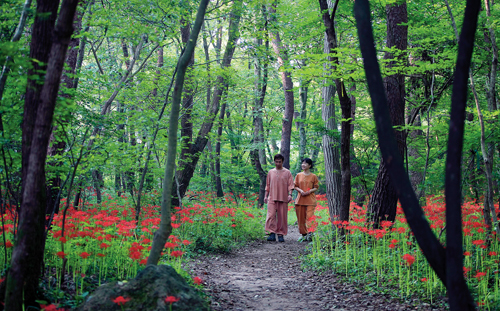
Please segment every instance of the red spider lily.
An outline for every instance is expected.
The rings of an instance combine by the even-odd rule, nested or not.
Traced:
[[[142,265],[146,265],[147,263],[147,259],[143,259],[141,260],[140,260],[139,264]]]
[[[5,246],[6,248],[10,248],[14,245],[10,242],[12,241],[6,240]]]
[[[422,283],[423,282],[427,282],[428,281],[427,278],[421,278]]]
[[[105,243],[101,243],[100,248],[102,249],[106,249],[111,246]]]
[[[468,251],[466,251],[465,253],[464,251],[464,256],[469,256],[472,254]]]
[[[395,239],[392,239],[390,242],[394,244],[397,244],[399,241]]]
[[[494,251],[491,251],[487,254],[490,256],[497,256],[498,254],[498,253]]]
[[[467,274],[471,269],[464,266],[463,269],[464,277],[467,277]]]
[[[197,276],[193,278],[193,282],[197,285],[201,285],[202,283],[202,279],[199,277]]]
[[[177,237],[173,235],[171,235],[170,234],[169,239],[174,243],[180,242],[180,239]]]
[[[59,258],[64,259],[67,254],[63,253],[65,252],[60,251],[56,253],[56,254]]]
[[[166,248],[172,248],[172,249],[178,246],[178,244],[170,242],[166,242],[165,247]]]
[[[60,242],[65,243],[67,242],[67,239],[64,237],[60,237],[59,240]]]
[[[130,253],[129,256],[131,259],[135,261],[135,260],[139,260],[142,256],[142,254],[141,253],[137,251],[134,251]]]
[[[50,311],[65,310],[63,309],[59,309],[58,310],[57,305],[52,304],[48,305],[44,305],[42,304],[40,305],[41,309],[41,310]]]
[[[123,305],[127,302],[131,300],[131,298],[124,298],[123,296],[119,296],[116,298],[111,300],[115,303],[121,306],[122,305]]]
[[[180,300],[180,298],[173,296],[167,296],[164,301],[165,301],[165,303],[173,304],[174,303]]]
[[[403,260],[405,260],[407,265],[410,266],[415,262],[415,257],[409,254],[406,254],[402,256]]]
[[[184,252],[177,250],[176,251],[172,251],[170,255],[171,255],[171,256],[176,258],[181,256],[185,253]]]
[[[396,246],[396,245],[392,243],[388,246],[390,249],[394,249]]]
[[[235,227],[236,227],[236,224],[233,224],[230,226]]]
[[[480,272],[478,271],[474,277],[479,281],[483,278],[482,277],[486,276],[486,273],[484,272]]]
[[[386,220],[380,222],[380,226],[383,228],[388,228],[392,226],[394,224],[390,221],[384,221]]]
[[[173,223],[171,224],[172,228],[176,228],[175,229],[180,227],[181,225],[182,224]]]
[[[187,240],[184,240],[183,239],[182,244],[186,245],[186,246],[191,244],[191,242]]]
[[[100,257],[104,257],[107,255],[100,253],[98,253],[97,256]]]
[[[483,244],[486,242],[483,240],[475,240],[471,242],[473,243],[471,244],[478,246]]]
[[[89,258],[88,257],[92,254],[90,254],[86,252],[82,252],[82,253],[78,255],[83,259]]]

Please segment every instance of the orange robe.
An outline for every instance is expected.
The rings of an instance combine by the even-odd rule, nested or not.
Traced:
[[[265,224],[265,230],[280,235],[287,235],[288,196],[289,192],[294,189],[293,177],[290,171],[285,168],[278,170],[275,168],[269,171],[266,182],[266,190],[269,194],[268,199],[266,223]]]

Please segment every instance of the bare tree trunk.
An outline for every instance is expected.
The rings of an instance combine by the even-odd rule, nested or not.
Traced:
[[[274,25],[275,29],[271,33],[273,37],[272,42],[273,49],[276,55],[277,55],[278,63],[281,69],[281,78],[283,86],[285,101],[284,117],[282,123],[282,134],[280,148],[280,152],[284,157],[283,166],[288,169],[290,168],[290,151],[291,135],[294,111],[294,100],[293,85],[291,73],[287,67],[289,66],[288,61],[288,56],[285,48],[282,44],[276,25]],[[269,9],[271,23],[276,23],[276,12],[277,0],[275,0]]]
[[[175,165],[177,138],[178,122],[181,98],[185,75],[191,58],[195,48],[199,32],[203,23],[206,8],[208,4],[208,0],[201,0],[193,27],[190,36],[189,41],[186,46],[183,53],[180,58],[177,67],[177,73],[172,100],[172,105],[169,124],[169,128],[168,147],[161,206],[161,220],[159,229],[155,232],[151,249],[150,254],[147,260],[147,265],[157,265],[166,241],[172,231],[171,220],[171,203]]]
[[[369,219],[377,227],[380,221],[387,220],[392,222],[395,220],[398,197],[391,184],[389,175],[385,164],[382,160],[368,207]],[[407,46],[407,9],[405,0],[394,4],[390,4],[386,5],[387,20],[387,47],[390,48],[394,47],[401,51],[406,50]],[[405,86],[404,75],[400,74],[394,74],[384,78],[384,82],[391,115],[391,121],[394,126],[403,126],[405,123],[404,117],[405,107]],[[405,150],[405,136],[402,130],[395,130],[400,154],[403,155]],[[394,55],[390,53],[386,53],[383,59],[390,60],[394,59]],[[395,65],[395,60],[389,62],[387,66],[391,67]],[[406,58],[403,52],[398,58],[402,59]]]
[[[54,28],[54,22],[57,16],[58,1],[46,1],[39,0],[37,4],[37,15],[33,29],[41,38],[32,38],[30,55],[37,55],[41,45],[49,46],[50,55],[47,59],[47,69],[44,81],[37,96],[32,96],[27,103],[37,110],[27,112],[23,121],[23,143],[29,143],[29,147],[23,145],[23,151],[29,151],[29,155],[23,153],[23,158],[27,167],[23,167],[23,196],[17,236],[11,260],[11,268],[7,277],[7,285],[5,297],[5,309],[15,311],[24,310],[24,304],[35,305],[36,291],[39,283],[45,243],[44,237],[46,204],[45,191],[45,164],[54,110],[67,50],[73,30],[72,26],[78,2],[77,0],[63,0],[57,24]],[[48,20],[46,14],[42,15],[46,21],[39,17],[42,13],[51,12]],[[24,130],[31,131],[31,135],[24,135]],[[26,118],[30,119],[33,123],[29,125]]]

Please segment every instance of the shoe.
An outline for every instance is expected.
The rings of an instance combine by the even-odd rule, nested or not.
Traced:
[[[313,235],[314,234],[310,232],[310,233],[307,234],[305,238],[306,241],[311,242],[312,242]]]
[[[281,242],[285,242],[284,237],[283,239],[283,235],[278,235],[278,241]]]
[[[271,233],[267,239],[267,241],[276,241],[276,237],[275,233]]]

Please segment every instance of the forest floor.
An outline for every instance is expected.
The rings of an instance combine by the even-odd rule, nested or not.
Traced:
[[[363,291],[359,286],[343,282],[342,277],[331,272],[302,271],[299,257],[307,252],[305,248],[307,243],[296,242],[300,235],[296,226],[289,226],[289,231],[284,243],[261,241],[255,241],[245,247],[238,249],[226,254],[202,256],[189,263],[189,268],[195,276],[200,276],[205,286],[206,293],[210,298],[212,310],[361,310],[445,310],[443,301],[439,302],[439,307],[421,302],[417,299],[410,299],[404,302],[386,295]]]

